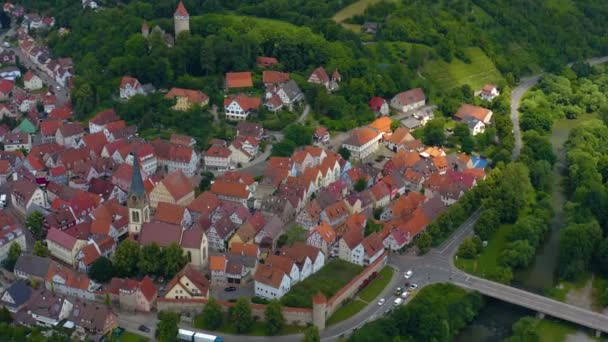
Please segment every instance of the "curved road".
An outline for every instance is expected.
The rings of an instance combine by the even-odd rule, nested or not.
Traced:
[[[512,154],[512,159],[515,160],[519,155],[521,150],[522,144],[521,132],[519,124],[519,108],[521,100],[526,92],[539,81],[543,74],[542,73],[521,79],[519,85],[512,91],[511,98],[511,120],[513,124],[513,130],[515,141],[515,145]],[[604,56],[600,57],[596,57],[587,59],[586,62],[592,65],[602,64],[608,62],[608,56]],[[572,62],[568,65],[571,66]]]

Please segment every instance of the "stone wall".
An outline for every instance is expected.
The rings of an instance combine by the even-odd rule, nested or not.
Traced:
[[[387,254],[386,252],[381,256],[371,265],[367,267],[340,290],[323,305],[316,305],[315,310],[325,310],[325,313],[320,312],[316,313],[317,317],[322,317],[326,320],[347,301],[355,296],[363,282],[367,279],[375,272],[379,272],[387,263]],[[158,298],[156,305],[158,311],[164,310],[178,312],[192,316],[201,313],[208,299],[174,299]],[[304,326],[308,324],[313,324],[313,309],[305,308],[282,307],[282,311],[287,324],[291,324]],[[251,303],[252,315],[261,321],[264,320],[264,312],[267,305]],[[236,303],[218,300],[217,301],[225,312]],[[324,324],[316,323],[316,324],[321,329],[325,328]]]
[[[157,308],[159,311],[164,310],[190,314],[192,316],[201,313],[208,300],[206,299],[169,299],[159,298],[157,301]],[[302,308],[282,307],[283,315],[287,324],[291,324],[305,326],[313,323],[312,314],[312,309]],[[264,312],[267,305],[251,303],[252,315],[262,322],[264,319]],[[217,303],[221,306],[223,311],[227,312],[229,308],[235,305],[235,303],[225,301],[217,300]]]
[[[346,285],[341,289],[332,297],[327,300],[325,317],[327,319],[348,300],[354,297],[362,283],[375,272],[380,272],[387,262],[387,254],[385,251],[375,262],[367,267],[358,275],[354,278]]]

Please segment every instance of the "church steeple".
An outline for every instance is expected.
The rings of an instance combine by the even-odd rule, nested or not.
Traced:
[[[139,165],[139,160],[136,154],[132,154],[133,160],[132,175],[130,188],[127,200],[127,204],[129,211],[129,233],[134,235],[139,234],[142,224],[150,221],[149,197],[145,190],[143,181]]]
[[[189,20],[190,16],[184,5],[181,0],[178,5],[174,14],[175,37],[176,41],[180,33],[186,31],[190,31]]]

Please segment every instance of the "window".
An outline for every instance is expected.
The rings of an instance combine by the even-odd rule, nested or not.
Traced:
[[[140,221],[140,219],[139,212],[134,210],[133,212],[132,210],[132,222],[135,223],[139,223]]]

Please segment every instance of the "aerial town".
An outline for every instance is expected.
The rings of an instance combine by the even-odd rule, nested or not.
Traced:
[[[366,113],[358,117],[336,112],[336,104],[366,82],[351,82],[352,70],[334,63],[318,63],[312,68],[300,68],[279,54],[244,55],[251,68],[233,67],[201,88],[196,77],[179,77],[175,82],[155,81],[145,72],[135,73],[115,56],[107,69],[124,71],[110,83],[82,86],[95,76],[81,66],[91,57],[70,57],[62,41],[77,33],[62,21],[20,4],[5,2],[2,15],[10,22],[0,33],[0,303],[0,322],[26,328],[23,336],[98,341],[239,341],[238,335],[285,335],[285,341],[308,341],[367,340],[357,329],[380,329],[375,324],[409,306],[440,286],[455,286],[439,291],[464,297],[469,292],[499,299],[545,314],[591,329],[598,337],[608,316],[588,312],[575,318],[559,306],[545,312],[537,308],[556,304],[525,289],[510,288],[498,294],[494,281],[508,285],[520,264],[501,254],[498,262],[509,278],[475,269],[492,247],[497,226],[520,224],[519,210],[543,220],[541,191],[542,175],[534,178],[531,146],[531,133],[523,132],[502,103],[512,92],[503,79],[488,79],[474,90],[467,85],[451,102],[439,96],[432,86],[397,87],[395,92],[361,90],[362,106],[348,108]],[[181,1],[172,3],[173,18],[142,20],[125,44],[126,51],[190,51],[192,38],[207,30]],[[83,0],[76,8],[96,17],[111,9],[108,1]],[[510,163],[522,154],[531,171],[520,183]],[[380,39],[384,24],[368,21],[361,25],[362,34]],[[528,201],[514,195],[493,201],[492,194],[509,187]],[[516,236],[504,248],[519,256]],[[515,206],[509,220],[506,202]],[[532,123],[522,117],[522,130]],[[184,62],[186,73],[195,66]],[[203,56],[196,67],[205,68]],[[531,259],[539,244],[532,246]]]

